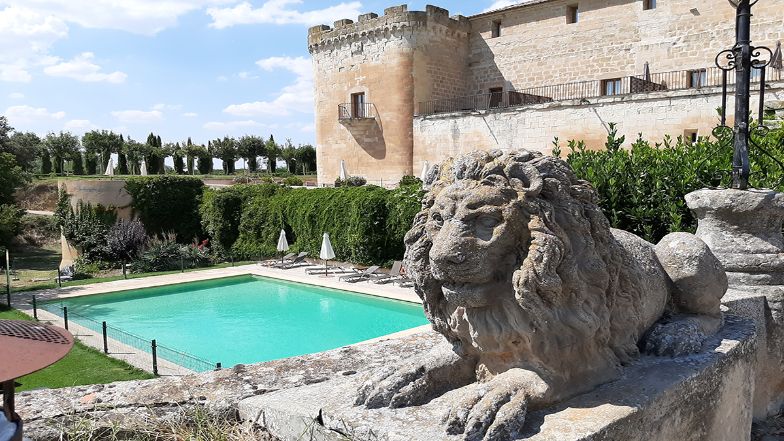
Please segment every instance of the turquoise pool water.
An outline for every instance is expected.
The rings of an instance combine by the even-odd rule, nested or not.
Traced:
[[[56,303],[69,307],[69,320],[93,328],[80,315],[99,322],[105,321],[112,326],[150,340],[155,338],[159,344],[187,352],[213,362],[221,362],[225,368],[240,363],[253,363],[323,351],[401,331],[428,323],[420,305],[307,285],[251,276],[245,276],[67,299]]]

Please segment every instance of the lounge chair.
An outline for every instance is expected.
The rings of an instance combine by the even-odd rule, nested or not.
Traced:
[[[306,257],[308,256],[308,252],[303,252],[298,255],[289,263],[282,265],[275,266],[275,268],[282,269],[289,269],[301,267],[306,266],[312,266],[311,264],[305,261]]]
[[[369,277],[371,281],[377,284],[382,284],[386,283],[393,282],[398,278],[401,277],[402,261],[395,261],[392,267],[388,273],[384,273],[374,274]]]
[[[334,266],[325,268],[324,266],[317,266],[312,268],[308,268],[305,270],[307,274],[312,275],[317,275],[326,273],[335,275],[358,274],[361,272],[353,267],[344,267]]]
[[[258,261],[258,265],[263,266],[268,266],[281,265],[291,261],[296,255],[295,253],[290,253],[279,259],[271,259],[259,262]]]
[[[371,276],[377,272],[380,267],[378,266],[372,266],[356,274],[352,274],[341,276],[338,281],[343,281],[351,283],[355,283],[364,280],[369,280]]]

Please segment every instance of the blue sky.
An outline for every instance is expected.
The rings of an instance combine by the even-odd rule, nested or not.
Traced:
[[[330,24],[338,18],[353,18],[364,12],[383,13],[384,8],[399,3],[369,0],[0,0],[0,110],[17,130],[40,133],[67,130],[80,135],[92,129],[109,129],[143,141],[151,130],[168,142],[184,141],[189,135],[198,143],[226,135],[274,135],[279,142],[290,137],[294,143],[314,143],[311,64],[306,45],[307,27],[316,24]],[[513,4],[513,0],[486,0],[466,1],[447,0],[431,3],[468,16],[492,8]],[[422,10],[427,2],[411,1],[408,9]]]

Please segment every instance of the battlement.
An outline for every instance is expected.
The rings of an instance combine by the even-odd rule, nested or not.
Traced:
[[[334,22],[332,27],[325,25],[312,26],[308,32],[308,44],[311,54],[324,44],[347,41],[372,33],[381,32],[392,32],[406,28],[424,28],[431,24],[441,25],[444,29],[456,32],[469,33],[471,25],[467,17],[459,15],[450,17],[448,10],[427,4],[425,11],[409,11],[407,4],[385,8],[383,16],[373,13],[360,14],[356,22],[350,19],[342,19]]]

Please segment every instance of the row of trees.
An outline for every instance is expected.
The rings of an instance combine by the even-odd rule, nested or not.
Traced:
[[[266,140],[258,136],[226,137],[209,141],[206,146],[194,144],[189,137],[184,143],[164,143],[159,135],[150,132],[145,143],[142,143],[107,130],[87,132],[81,139],[69,132],[50,133],[42,139],[33,133],[15,132],[9,125],[5,117],[0,116],[0,151],[12,154],[21,168],[27,172],[48,174],[52,173],[63,174],[68,166],[74,175],[88,175],[101,174],[106,169],[113,154],[117,155],[118,161],[116,173],[123,175],[140,174],[143,160],[149,174],[162,174],[166,173],[165,158],[172,158],[174,172],[178,174],[209,174],[213,172],[213,159],[220,159],[224,174],[235,174],[235,163],[242,158],[249,172],[260,171],[262,160],[266,161],[268,171],[273,173],[277,171],[278,160],[285,162],[286,172],[308,174],[316,171],[316,150],[310,145],[302,145],[295,147],[289,139],[282,145],[277,143],[272,135]]]

